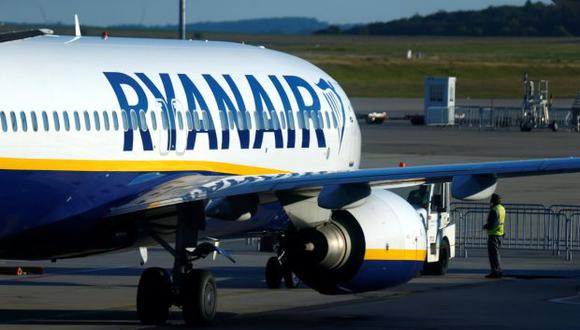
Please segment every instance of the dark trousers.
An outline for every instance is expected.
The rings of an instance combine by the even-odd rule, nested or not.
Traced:
[[[500,262],[500,258],[501,236],[488,236],[488,240],[487,244],[489,260],[490,261],[491,273],[496,274],[501,274],[502,272]]]

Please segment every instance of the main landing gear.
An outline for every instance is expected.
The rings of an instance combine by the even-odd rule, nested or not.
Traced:
[[[285,247],[284,237],[278,239],[279,245],[273,249],[277,252],[277,256],[269,258],[265,270],[265,278],[268,289],[280,289],[282,282],[289,289],[297,288],[300,283],[300,281],[296,275],[292,271],[288,265]]]
[[[140,278],[137,295],[137,310],[140,322],[147,325],[162,325],[168,320],[170,306],[176,306],[181,307],[186,325],[206,325],[212,322],[216,314],[217,298],[217,292],[216,281],[209,271],[198,269],[193,269],[193,261],[203,258],[213,252],[223,253],[224,251],[209,243],[198,244],[198,231],[204,227],[205,222],[203,202],[192,202],[179,207],[177,217],[178,221],[174,248],[155,233],[151,233],[152,237],[174,257],[174,265],[171,273],[161,268],[149,268],[144,271]]]

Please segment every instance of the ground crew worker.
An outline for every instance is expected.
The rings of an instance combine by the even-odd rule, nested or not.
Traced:
[[[497,194],[493,194],[490,201],[491,207],[487,221],[483,228],[487,230],[488,238],[487,247],[491,270],[490,274],[487,275],[486,278],[502,278],[502,271],[500,263],[500,254],[501,240],[504,235],[504,225],[506,217],[506,212],[501,200],[501,197]]]

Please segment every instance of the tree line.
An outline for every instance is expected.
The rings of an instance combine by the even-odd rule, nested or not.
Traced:
[[[380,22],[345,28],[338,26],[331,26],[315,33],[322,34],[350,34],[373,35],[429,35],[452,36],[580,36],[580,0],[555,0],[551,3],[533,2],[528,0],[524,6],[492,6],[482,10],[474,11],[458,11],[450,12],[440,11],[430,15],[422,16],[418,15],[388,22]]]

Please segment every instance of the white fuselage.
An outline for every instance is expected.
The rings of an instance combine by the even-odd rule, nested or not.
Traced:
[[[76,38],[65,36],[46,36],[0,44],[0,158],[3,170],[98,171],[142,172],[169,171],[198,171],[229,174],[256,174],[357,169],[360,161],[360,133],[351,104],[339,85],[325,73],[307,62],[285,54],[258,47],[219,42],[123,39]]]

